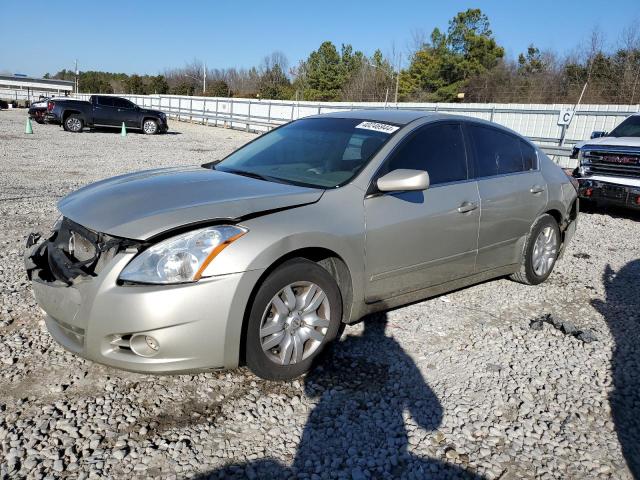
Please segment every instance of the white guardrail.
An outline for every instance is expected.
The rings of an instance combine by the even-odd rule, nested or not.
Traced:
[[[631,114],[640,111],[640,105],[579,105],[569,125],[562,125],[561,115],[573,109],[573,105],[559,104],[507,104],[487,103],[481,104],[421,103],[327,102],[263,100],[240,98],[183,96],[171,95],[114,95],[127,98],[142,107],[160,110],[175,120],[197,122],[210,125],[256,132],[264,132],[284,123],[311,115],[331,112],[366,108],[383,109],[414,109],[471,116],[495,122],[510,128],[527,137],[539,145],[563,167],[573,166],[569,158],[572,144],[590,137],[592,131],[609,131]],[[92,94],[77,94],[78,98],[87,99]]]

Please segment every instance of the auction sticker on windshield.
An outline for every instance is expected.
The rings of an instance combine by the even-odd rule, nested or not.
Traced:
[[[381,123],[368,121],[357,124],[355,128],[365,129],[370,130],[387,133],[391,134],[399,129],[398,126]]]

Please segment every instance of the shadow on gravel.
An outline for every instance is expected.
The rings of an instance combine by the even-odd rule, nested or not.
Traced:
[[[390,478],[443,479],[478,479],[482,478],[461,467],[428,457],[419,457],[408,451],[409,439],[403,413],[407,412],[414,421],[408,422],[408,429],[418,428],[428,434],[419,440],[420,445],[431,445],[428,433],[437,429],[442,422],[443,409],[435,393],[425,382],[417,366],[392,337],[386,335],[387,316],[384,314],[366,318],[363,336],[348,336],[328,351],[322,360],[304,380],[306,395],[319,401],[310,414],[291,468],[273,460],[263,460],[226,466],[202,475],[198,479],[229,478],[289,479],[298,478],[348,478],[357,480]],[[279,444],[283,438],[272,438],[274,445]]]
[[[592,305],[604,316],[615,342],[611,365],[614,389],[608,397],[619,442],[628,467],[635,479],[640,479],[640,343],[640,298],[638,289],[640,282],[640,260],[634,260],[615,273],[608,265],[603,275],[607,301],[593,300]]]

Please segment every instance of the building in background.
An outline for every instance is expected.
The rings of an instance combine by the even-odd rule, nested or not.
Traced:
[[[24,101],[31,102],[37,100],[42,96],[66,96],[73,92],[75,82],[55,79],[32,78],[23,76],[18,76],[0,75],[0,99],[17,102]]]

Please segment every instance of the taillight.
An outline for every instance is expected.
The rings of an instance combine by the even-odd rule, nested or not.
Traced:
[[[54,102],[50,101],[47,104],[47,111],[50,112],[53,110],[54,106]]]

